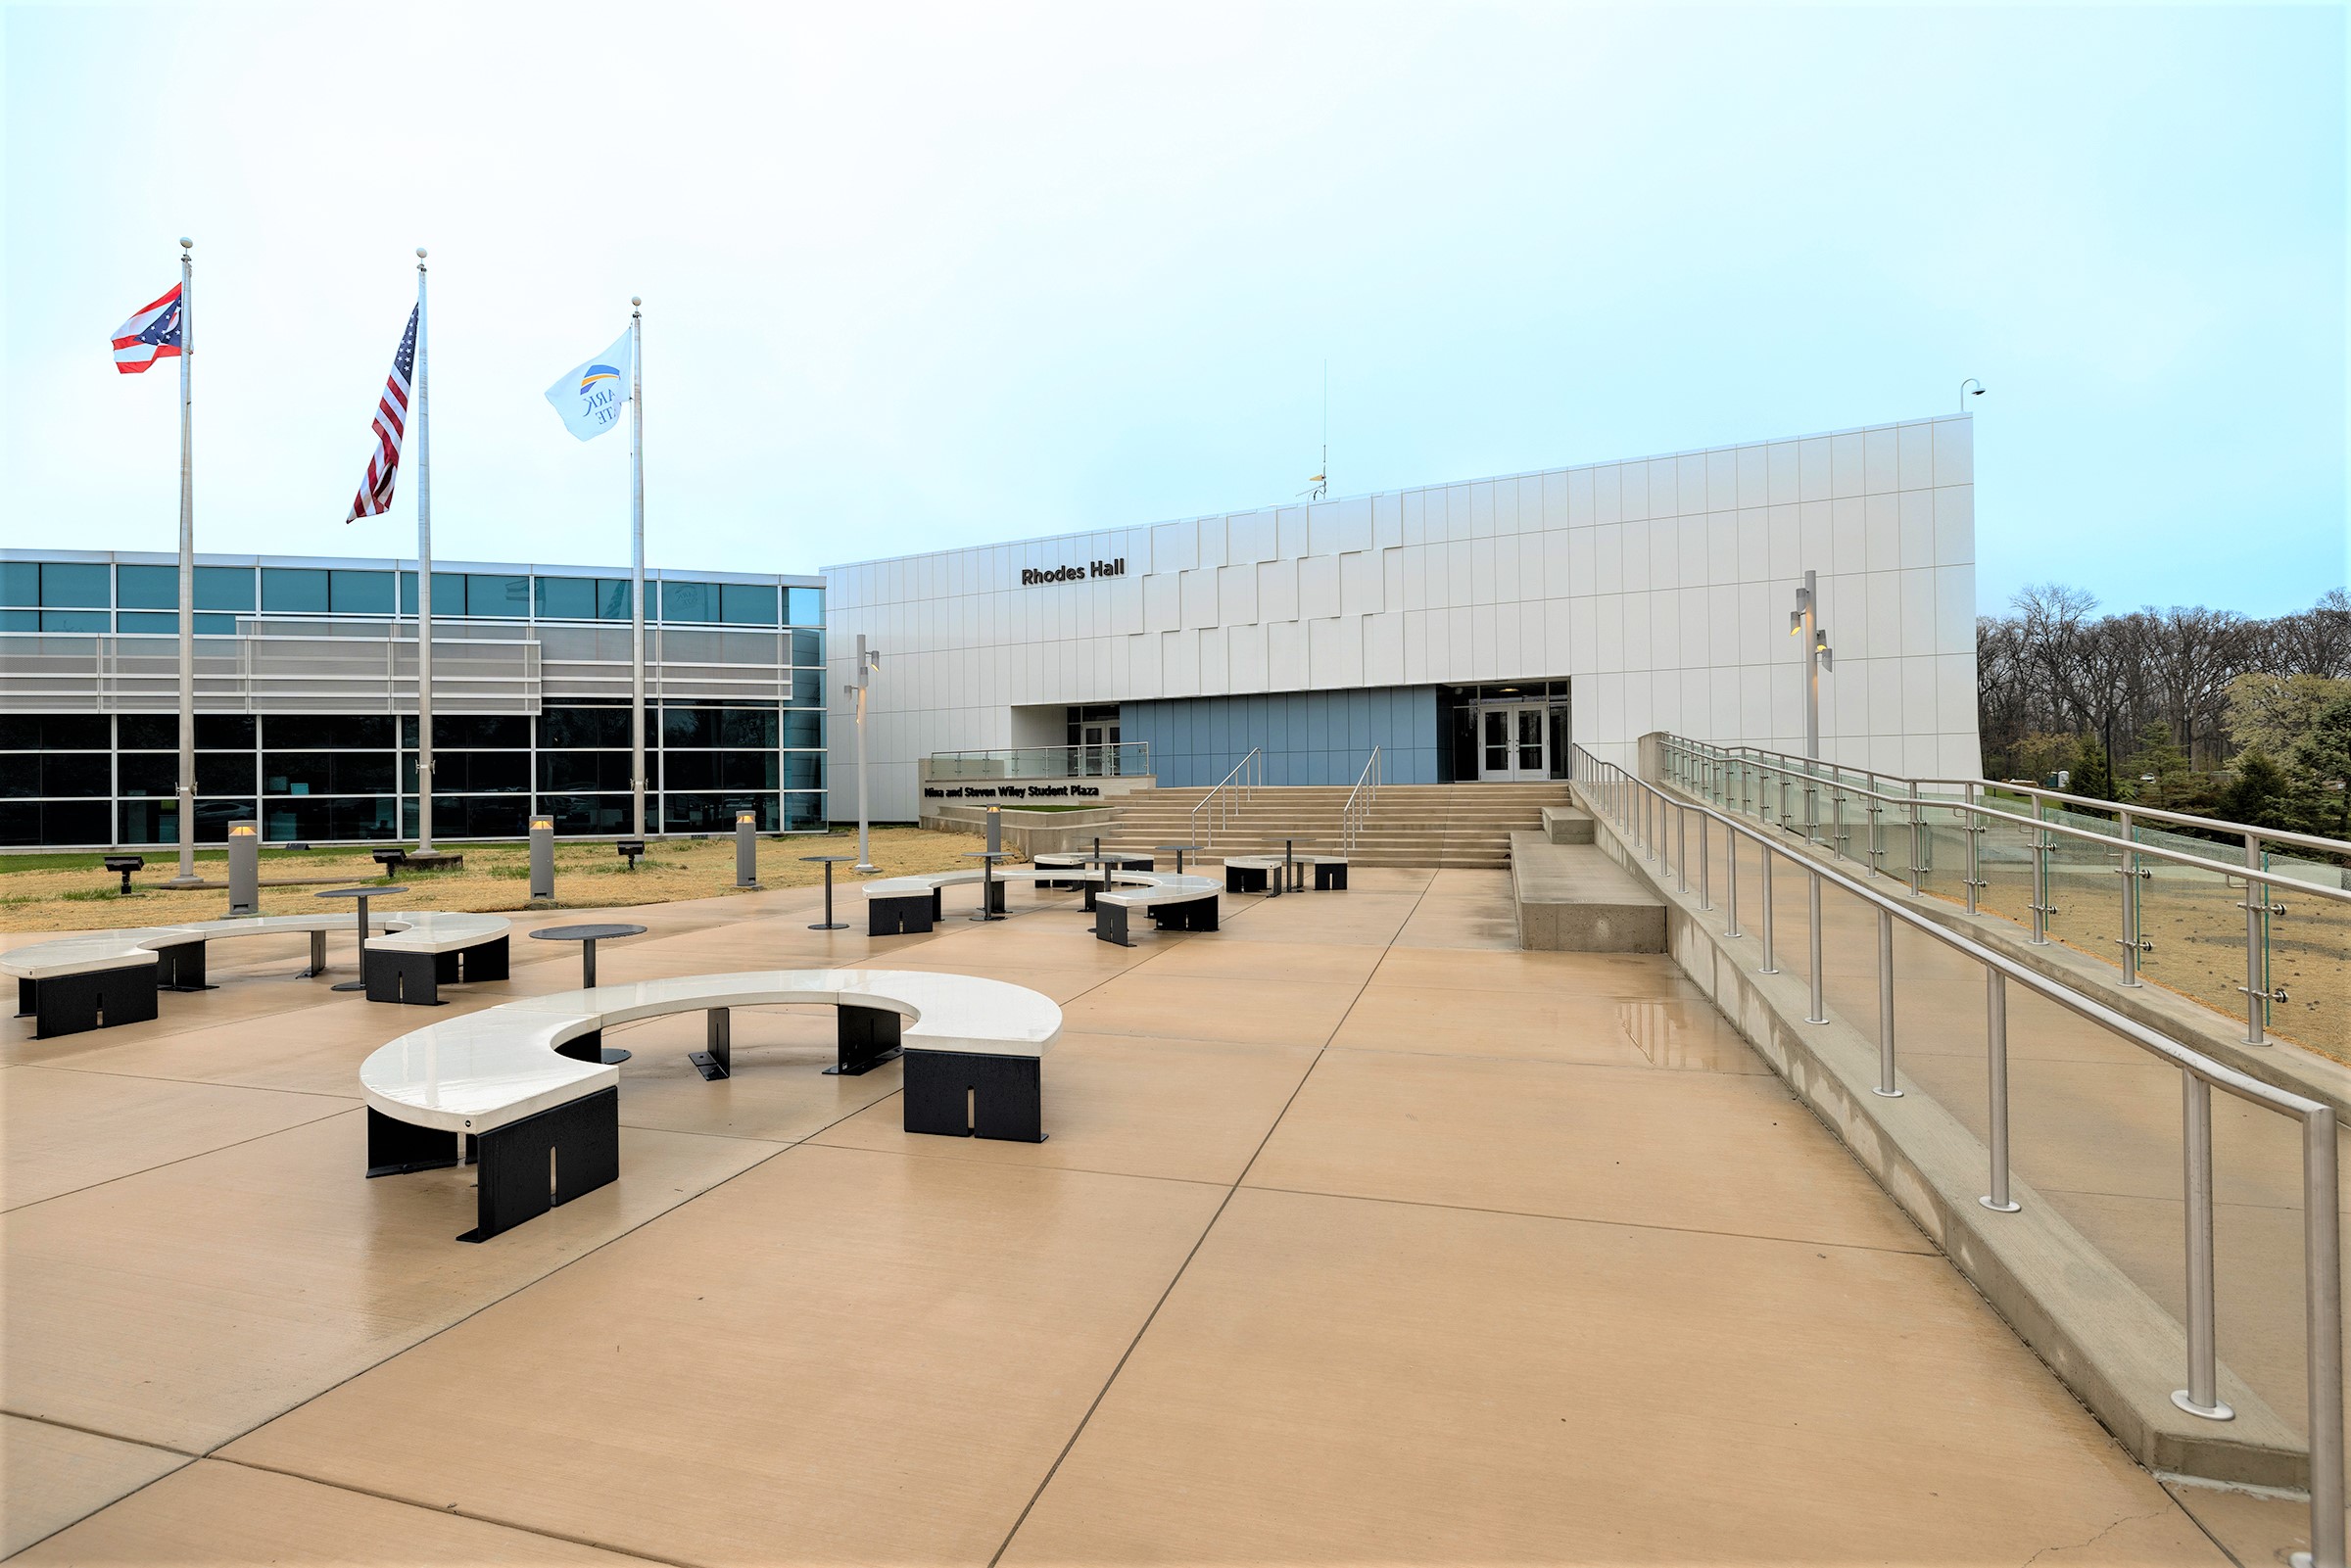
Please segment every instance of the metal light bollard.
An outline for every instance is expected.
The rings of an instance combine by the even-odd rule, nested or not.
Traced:
[[[529,843],[529,899],[533,904],[552,903],[553,899],[553,824],[552,816],[534,816],[530,821]]]
[[[756,814],[751,811],[739,811],[736,820],[736,888],[758,890]]]
[[[260,913],[258,887],[258,824],[251,820],[230,823],[228,832],[229,917],[254,916]]]

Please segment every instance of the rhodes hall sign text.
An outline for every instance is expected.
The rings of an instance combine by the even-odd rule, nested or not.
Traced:
[[[1022,572],[1022,586],[1032,586],[1080,580],[1125,577],[1127,568],[1125,556],[1109,560],[1096,559],[1083,566],[1066,565],[1050,569],[1024,568]]]

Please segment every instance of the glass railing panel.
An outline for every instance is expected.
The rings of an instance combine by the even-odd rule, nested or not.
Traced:
[[[1980,817],[1979,822],[1984,831],[1979,836],[1980,910],[2031,928],[2036,898],[2034,844],[2038,831],[2024,824],[1993,817]]]
[[[1920,850],[1920,892],[1965,907],[1967,895],[1967,814],[1952,805],[1921,803]]]
[[[2274,1033],[2344,1061],[2351,1061],[2351,903],[2320,896],[2314,889],[2351,890],[2351,868],[2288,855],[2268,856],[2268,869],[2291,879],[2270,886],[2265,933],[2270,985],[2285,992],[2285,1000],[2271,1003],[2268,1025]]]
[[[2221,1014],[2241,1019],[2245,1010],[2246,943],[2245,882],[2222,870],[2144,858],[2144,873],[2139,879],[2140,974],[2145,979],[2196,1001]],[[2175,836],[2140,829],[2142,841],[2158,841]]]
[[[2051,939],[2120,970],[2123,924],[2122,854],[2119,840],[2082,836],[2078,832],[2048,833],[2048,933]],[[2113,827],[2068,816],[2065,825],[2079,829],[2103,828],[2112,832]]]

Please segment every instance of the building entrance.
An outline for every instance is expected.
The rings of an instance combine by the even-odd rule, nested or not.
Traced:
[[[1524,782],[1558,780],[1566,777],[1570,738],[1568,682],[1563,679],[1503,683],[1488,686],[1439,689],[1440,708],[1449,738],[1440,754],[1441,782]]]
[[[1549,777],[1546,737],[1547,708],[1536,705],[1488,706],[1481,710],[1480,781],[1543,780]]]

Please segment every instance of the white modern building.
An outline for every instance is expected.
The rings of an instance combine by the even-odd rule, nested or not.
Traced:
[[[1912,776],[1977,776],[1972,420],[1966,414],[829,567],[825,572],[836,818],[851,807],[853,658],[860,635],[884,657],[869,689],[867,744],[876,820],[915,819],[926,759],[950,752],[1148,741],[1150,771],[1163,785],[1212,784],[1258,747],[1268,784],[1352,784],[1375,744],[1388,783],[1564,777],[1570,741],[1618,760],[1650,730],[1800,751],[1804,735],[1803,650],[1788,624],[1804,572],[1815,571],[1834,667],[1821,678],[1825,756]]]

